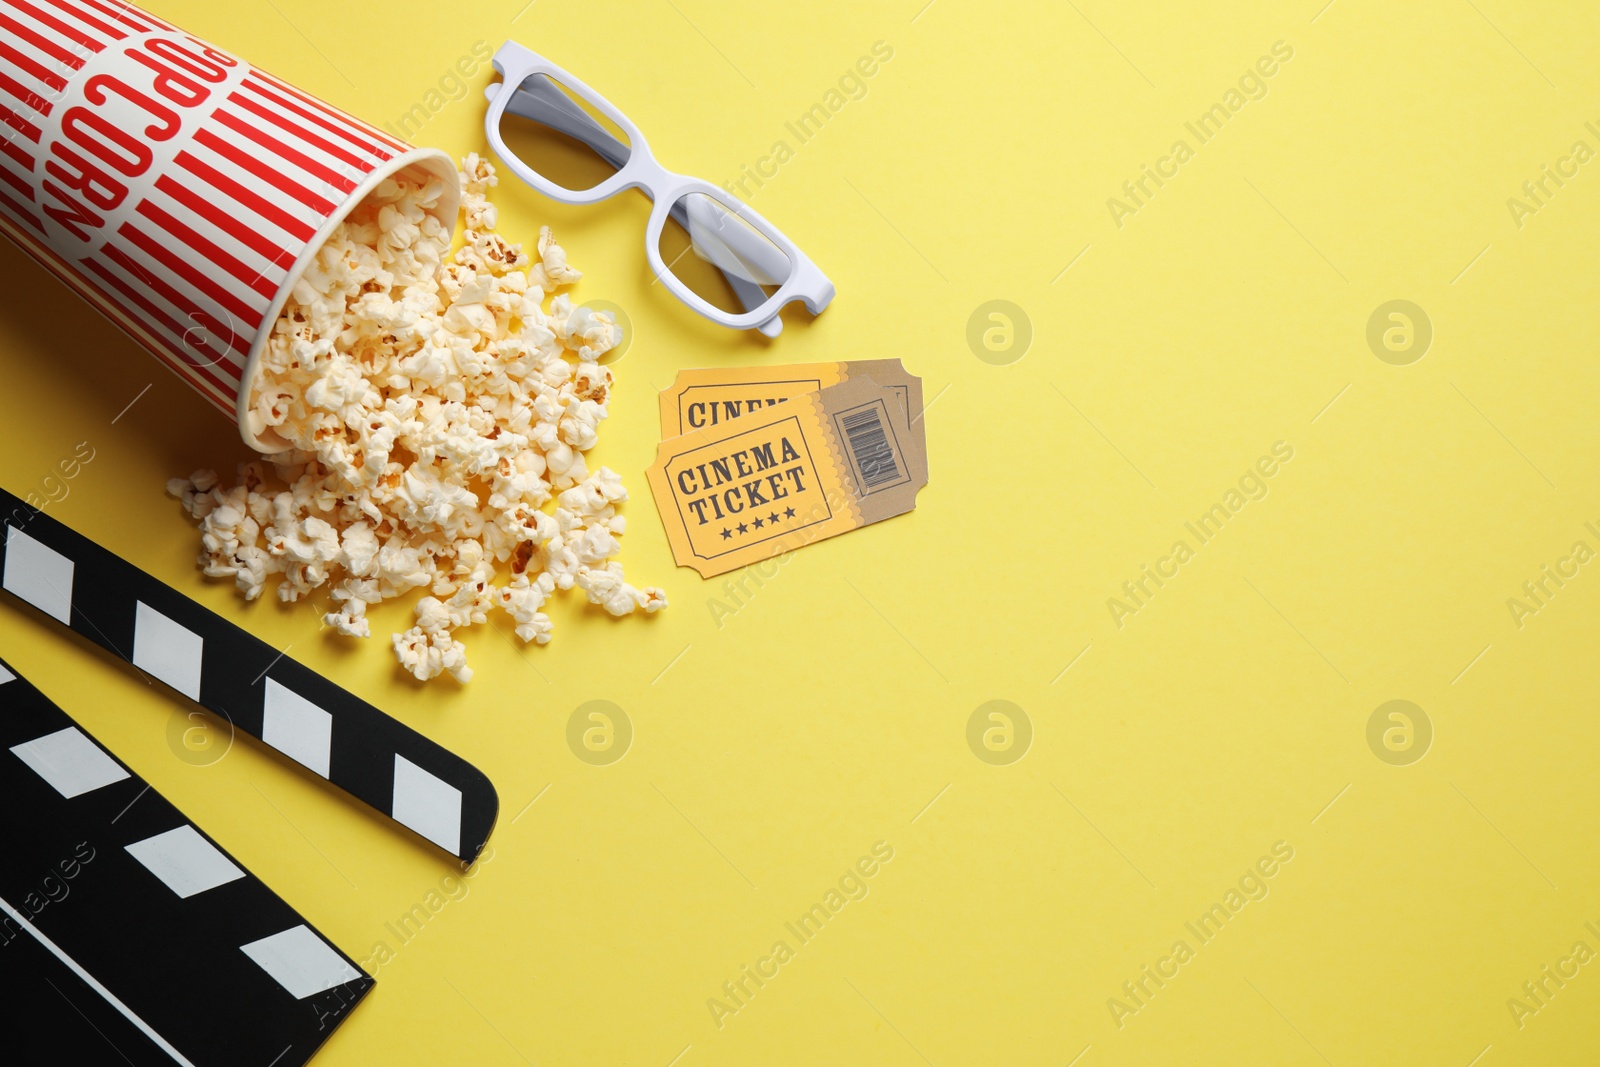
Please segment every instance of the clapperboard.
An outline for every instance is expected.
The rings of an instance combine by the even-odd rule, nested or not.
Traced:
[[[0,1023],[0,1062],[295,1066],[305,1063],[374,982],[264,885],[10,667],[0,663],[0,888]],[[219,717],[465,863],[475,861],[496,821],[499,800],[488,778],[474,766],[78,533],[0,489],[0,589]]]
[[[304,1064],[375,982],[297,913],[8,665],[0,662],[0,849],[0,1003],[0,1060],[18,1064],[251,1065],[289,1067]]]
[[[4,539],[0,543],[0,588],[145,673],[469,864],[482,850],[498,814],[498,798],[488,778],[471,764],[102,547],[0,489]]]

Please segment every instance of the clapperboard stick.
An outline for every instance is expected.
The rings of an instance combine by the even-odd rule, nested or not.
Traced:
[[[476,860],[498,817],[498,797],[488,778],[474,766],[99,545],[0,488],[0,511],[5,527],[0,550],[0,587],[79,634],[466,862]]]
[[[307,1061],[375,983],[265,885],[7,664],[0,664],[0,983],[6,992],[4,1045],[7,1063],[113,1063],[221,1067],[245,1064],[298,1067]]]

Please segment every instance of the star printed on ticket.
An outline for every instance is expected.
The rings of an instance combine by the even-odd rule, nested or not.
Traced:
[[[917,491],[927,482],[926,457],[906,415],[908,408],[894,388],[865,375],[714,422],[663,442],[647,475],[677,563],[710,578],[915,509]]]

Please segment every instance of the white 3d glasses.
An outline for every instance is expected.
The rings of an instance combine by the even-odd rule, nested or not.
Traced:
[[[512,41],[498,49],[492,63],[504,80],[485,88],[490,104],[485,121],[486,137],[501,160],[520,178],[551,199],[570,204],[592,204],[629,188],[641,188],[654,202],[646,234],[646,253],[655,276],[681,300],[710,320],[733,329],[756,329],[770,338],[781,333],[780,309],[789,302],[800,300],[814,316],[834,298],[834,285],[788,238],[749,207],[710,183],[670,172],[657,163],[638,128],[608,101],[547,59]]]

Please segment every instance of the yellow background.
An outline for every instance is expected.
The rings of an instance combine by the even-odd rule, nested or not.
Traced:
[[[632,581],[664,585],[673,605],[658,617],[616,621],[567,597],[551,646],[523,651],[486,628],[468,638],[476,681],[415,686],[400,675],[385,640],[409,609],[377,612],[374,640],[354,648],[320,631],[317,610],[244,603],[194,570],[197,535],[162,483],[199,466],[228,470],[245,455],[232,426],[8,245],[0,413],[6,487],[28,493],[82,440],[97,451],[54,514],[475,762],[500,790],[493,859],[395,958],[316,1063],[673,1064],[1577,1064],[1600,1043],[1600,967],[1590,964],[1519,1030],[1505,1002],[1600,923],[1595,705],[1600,564],[1591,563],[1518,629],[1506,601],[1600,523],[1595,223],[1600,219],[1600,163],[1590,163],[1519,229],[1505,202],[1600,121],[1600,16],[1592,5],[1456,0],[1418,3],[1040,4],[573,2],[208,4],[154,3],[157,13],[374,122],[395,121],[478,42],[517,37],[599,88],[639,124],[665,166],[718,181],[739,176],[880,39],[895,57],[751,199],[835,280],[839,298],[814,324],[795,314],[776,344],[711,327],[650,284],[641,241],[649,204],[635,193],[598,207],[562,208],[510,180],[495,194],[505,231],[530,240],[549,222],[586,275],[576,293],[622,305],[635,327],[596,458],[622,471],[634,495],[623,557]],[[914,514],[805,549],[719,626],[709,606],[724,586],[673,566],[642,475],[658,440],[655,394],[681,367],[898,357],[925,381],[932,481]],[[0,637],[9,659],[359,961],[451,871],[442,856],[243,738],[214,766],[185,764],[166,744],[174,700],[6,599]],[[1105,604],[1280,439],[1295,458],[1120,630]],[[706,1005],[880,839],[895,859],[720,1030]],[[1115,1025],[1107,1004],[1280,839],[1295,859],[1137,1014]],[[1380,762],[1365,739],[1372,710],[1397,697],[1417,702],[1434,725],[1431,752],[1409,767]],[[969,715],[993,698],[1017,703],[1033,723],[1031,751],[1008,767],[980,762],[965,740]],[[1436,336],[1420,362],[1392,367],[1367,348],[1367,317],[1392,298],[1424,307]],[[636,737],[620,763],[587,766],[565,742],[572,710],[597,698],[624,708]],[[968,348],[967,319],[991,298],[1022,307],[1035,335],[1023,359],[991,366]],[[1208,145],[1183,130],[1280,39],[1295,55]],[[483,149],[481,73],[415,137],[455,153]],[[1182,136],[1197,155],[1120,229],[1105,202]]]

